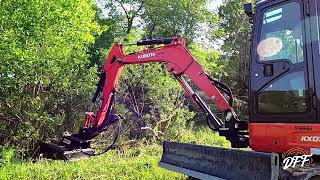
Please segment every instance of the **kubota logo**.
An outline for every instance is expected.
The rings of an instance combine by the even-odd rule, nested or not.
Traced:
[[[142,59],[152,57],[156,56],[155,55],[155,53],[146,53],[148,54],[143,54],[138,56],[138,59]]]
[[[302,136],[301,139],[302,142],[320,142],[320,136]]]

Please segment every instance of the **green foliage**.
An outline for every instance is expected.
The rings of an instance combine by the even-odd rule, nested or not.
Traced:
[[[144,20],[145,18],[148,36],[149,38],[156,37],[167,37],[179,35],[186,39],[188,43],[192,42],[199,34],[199,30],[203,24],[209,23],[213,20],[215,15],[210,12],[207,7],[207,1],[203,0],[190,1],[190,0],[150,0],[143,3],[145,10],[142,16]]]
[[[214,132],[210,129],[207,127],[201,127],[194,130],[189,130],[185,129],[181,130],[180,134],[175,138],[180,140],[178,141],[180,142],[189,143],[193,143],[197,144],[222,147],[230,148],[231,146],[230,142],[225,139],[225,137],[223,137],[219,136],[219,134]]]
[[[142,29],[146,32],[145,36],[148,38],[161,37],[168,37],[180,35],[186,39],[188,43],[191,43],[194,39],[203,34],[198,30],[203,24],[207,24],[209,28],[215,29],[214,26],[209,26],[209,24],[215,23],[218,17],[207,9],[207,1],[203,0],[198,0],[194,1],[188,0],[147,0],[99,0],[98,3],[100,5],[103,16],[104,20],[110,22],[111,28],[110,30],[119,37],[130,33],[132,30],[137,28]]]
[[[226,60],[227,67],[226,65],[225,71],[228,73],[228,76],[222,76],[222,80],[226,82],[233,89],[235,94],[243,96],[243,95],[247,95],[245,89],[243,85],[244,83],[241,78],[241,74],[246,73],[240,68],[241,64],[244,60],[245,41],[247,34],[251,31],[248,17],[245,14],[243,10],[243,3],[254,2],[251,0],[225,0],[222,5],[219,9],[220,25],[219,26],[223,33],[222,33],[217,37],[215,33],[214,36],[223,40],[223,45],[221,49],[224,53],[223,59]]]
[[[17,151],[13,148],[7,147],[0,147],[0,167],[16,162],[16,161],[18,158],[16,152]]]
[[[41,160],[35,163],[26,161],[27,162],[14,162],[10,161],[2,166],[0,169],[0,179],[6,180],[7,179],[122,179],[164,179],[186,179],[186,176],[163,169],[158,166],[162,152],[162,146],[155,144],[147,146],[142,145],[132,148],[123,148],[111,151],[103,155],[73,162]],[[193,131],[184,129],[180,131],[180,137],[182,142],[217,146],[230,147],[230,143],[216,133],[212,133],[212,131],[207,128],[203,128]],[[5,153],[8,154],[12,154],[12,149]]]
[[[226,63],[220,60],[221,55],[219,51],[215,50],[216,49],[206,48],[202,47],[195,43],[193,43],[188,46],[188,47],[192,53],[192,54],[198,61],[206,71],[214,77],[216,77],[223,74],[223,75],[227,75],[227,74],[224,70]]]
[[[134,148],[127,150],[121,150],[112,151],[106,154],[88,159],[73,162],[55,161],[50,161],[42,160],[36,163],[28,162],[12,164],[7,164],[0,169],[0,179],[4,180],[11,179],[117,179],[121,180],[132,179],[185,179],[186,177],[180,174],[168,171],[157,166],[160,159],[161,147],[157,145],[152,145],[154,146]]]
[[[61,1],[23,0],[9,1],[0,1],[1,6],[0,15],[0,52],[1,56],[0,67],[0,113],[1,129],[0,144],[11,143],[23,148],[28,147],[33,140],[60,133],[67,129],[72,130],[79,127],[79,120],[83,120],[82,112],[87,106],[89,99],[89,93],[94,89],[96,67],[88,67],[88,45],[94,42],[94,36],[99,34],[105,27],[98,25],[95,19],[94,1],[90,0],[81,1],[77,0],[69,1]]]

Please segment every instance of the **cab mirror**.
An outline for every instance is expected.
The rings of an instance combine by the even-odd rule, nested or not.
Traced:
[[[246,3],[248,4],[244,4],[243,7],[245,12],[247,16],[252,17],[253,15],[253,11],[252,4],[250,3]]]

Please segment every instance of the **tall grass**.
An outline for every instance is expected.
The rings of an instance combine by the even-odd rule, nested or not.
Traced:
[[[151,145],[153,146],[135,148],[123,151],[115,150],[103,155],[99,156],[72,162],[57,161],[41,160],[36,163],[30,162],[11,163],[9,162],[5,163],[0,170],[0,180],[13,179],[87,179],[152,179],[184,179],[184,176],[179,174],[170,172],[160,168],[157,165],[160,158],[160,152],[161,146],[157,145]]]
[[[113,179],[117,180],[142,179],[186,179],[186,176],[157,167],[161,157],[162,149],[161,145],[153,144],[154,145],[142,146],[118,150],[113,150],[103,155],[99,156],[72,162],[59,161],[41,160],[35,163],[28,161],[22,161],[18,162],[13,160],[14,155],[14,151],[9,149],[2,153],[2,163],[0,171],[0,180],[19,179],[98,179]],[[196,132],[186,130],[181,137],[181,141],[191,143],[222,146],[229,146],[226,140],[208,130],[204,129]]]

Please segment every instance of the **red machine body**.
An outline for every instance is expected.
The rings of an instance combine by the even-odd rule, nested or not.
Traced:
[[[250,142],[250,146],[253,150],[263,152],[272,152],[283,153],[288,151],[293,148],[300,148],[304,150],[304,152],[309,153],[311,148],[319,148],[320,135],[320,125],[316,124],[298,123],[250,123],[249,126]]]

